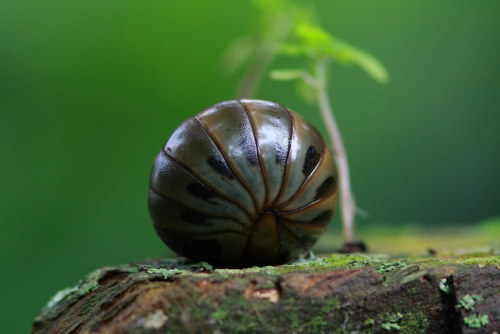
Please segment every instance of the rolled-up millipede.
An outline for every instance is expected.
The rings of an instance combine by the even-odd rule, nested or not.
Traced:
[[[321,234],[325,232],[335,212],[337,197],[337,170],[329,148],[318,131],[302,117],[277,103],[258,100],[233,100],[219,103],[184,121],[174,132],[156,158],[152,169],[148,194],[149,210],[157,233],[167,246],[177,253],[194,261],[205,261],[218,266],[238,267],[256,265],[267,265],[284,263],[311,249]]]

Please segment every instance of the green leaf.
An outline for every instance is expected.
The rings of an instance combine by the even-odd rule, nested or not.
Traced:
[[[395,323],[383,323],[381,326],[381,328],[386,330],[388,331],[392,331],[394,329],[398,331],[402,328],[397,324]]]
[[[489,319],[488,315],[473,314],[464,318],[464,323],[470,328],[481,328],[481,327],[489,324]]]
[[[291,56],[300,57],[304,57],[316,61],[326,58],[330,58],[334,61],[340,64],[345,65],[355,64],[365,71],[370,77],[379,82],[384,83],[389,80],[389,74],[381,62],[369,53],[353,46],[335,37],[320,27],[309,22],[303,21],[295,25],[294,33],[297,40],[295,43],[289,43],[282,46],[281,53]]]
[[[295,29],[295,35],[304,42],[310,47],[327,46],[332,44],[333,40],[333,36],[318,26],[313,25],[307,22],[298,23]]]
[[[333,60],[343,65],[347,65],[354,64],[360,67],[375,80],[382,83],[386,83],[389,79],[389,75],[382,63],[369,53],[353,46],[339,39],[335,39],[328,51]]]
[[[453,286],[450,283],[447,278],[442,278],[444,279],[441,279],[439,284],[440,290],[447,294],[451,294],[453,290]]]
[[[303,69],[275,69],[270,72],[270,77],[275,80],[280,81],[290,81],[295,80],[302,79],[305,73]]]
[[[351,62],[361,67],[368,74],[375,80],[382,83],[386,83],[389,79],[389,75],[387,71],[380,61],[370,54],[354,47],[350,46],[349,52],[350,54],[350,62]]]
[[[467,310],[474,310],[475,306],[477,303],[482,301],[484,299],[479,295],[474,295],[472,296],[468,294],[469,295],[464,296],[457,306],[457,308],[463,308]]]

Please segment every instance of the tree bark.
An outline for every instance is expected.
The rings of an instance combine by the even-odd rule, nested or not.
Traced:
[[[500,329],[500,274],[498,258],[481,268],[476,264],[468,265],[456,260],[423,258],[416,261],[376,261],[368,257],[336,255],[322,262],[243,269],[214,269],[207,264],[188,264],[183,259],[144,262],[112,267],[104,267],[89,275],[74,288],[60,291],[42,311],[33,324],[32,333],[439,333],[492,333]]]

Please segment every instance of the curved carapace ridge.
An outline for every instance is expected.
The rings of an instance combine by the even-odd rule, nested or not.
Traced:
[[[326,229],[334,214],[337,200],[337,170],[328,147],[316,129],[299,115],[276,103],[257,100],[236,100],[219,103],[184,121],[174,132],[155,160],[151,175],[148,197],[149,209],[157,233],[172,250],[195,261],[202,260],[221,266],[241,266],[275,264],[284,263],[310,249],[319,237]]]

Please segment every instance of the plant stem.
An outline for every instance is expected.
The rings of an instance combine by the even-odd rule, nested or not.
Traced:
[[[325,68],[327,64],[327,60],[321,60],[316,64],[317,88],[317,96],[319,103],[319,108],[329,134],[338,165],[340,189],[341,207],[343,226],[344,238],[347,243],[353,241],[353,227],[355,212],[355,202],[351,190],[347,155],[340,132],[333,114],[333,111],[330,104],[327,89],[327,84]]]
[[[288,13],[280,13],[272,18],[272,22],[265,34],[260,38],[260,42],[255,46],[255,58],[244,74],[237,91],[237,96],[239,99],[246,98],[253,98],[267,70],[281,48],[281,44],[287,37],[290,33],[292,25],[292,20]]]
[[[251,66],[247,69],[242,79],[238,88],[237,95],[237,99],[252,98],[255,96],[257,88],[259,85],[267,69],[274,58],[277,52],[277,47],[273,46],[266,46],[259,49],[261,49],[256,58],[253,62]]]

